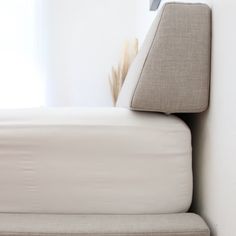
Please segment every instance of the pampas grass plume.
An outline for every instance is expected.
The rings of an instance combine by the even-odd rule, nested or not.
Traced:
[[[112,67],[111,73],[109,76],[109,83],[112,97],[113,105],[115,106],[118,97],[121,89],[126,77],[131,64],[138,52],[138,39],[134,39],[130,41],[125,41],[123,47],[120,61],[117,66],[118,67]]]

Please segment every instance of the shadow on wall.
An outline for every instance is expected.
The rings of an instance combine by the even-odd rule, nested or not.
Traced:
[[[231,29],[234,28],[236,20],[236,2],[233,0],[213,0],[213,28],[212,51],[212,68],[211,91],[210,106],[208,111],[199,115],[193,115],[190,124],[193,135],[193,148],[194,184],[194,200],[193,209],[205,218],[210,227],[212,232],[212,236],[234,236],[236,233],[236,226],[235,222],[236,216],[236,160],[235,156],[236,150],[236,111],[235,107],[236,101],[236,94],[235,90],[236,86],[236,69],[235,65],[236,45],[236,31]]]

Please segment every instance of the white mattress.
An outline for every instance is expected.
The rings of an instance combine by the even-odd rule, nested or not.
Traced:
[[[94,109],[59,108],[53,109],[5,110],[0,111],[0,212],[54,213],[107,214],[133,214],[170,213],[185,212],[190,206],[192,195],[191,139],[190,131],[186,125],[179,119],[173,116],[130,111],[118,108]]]

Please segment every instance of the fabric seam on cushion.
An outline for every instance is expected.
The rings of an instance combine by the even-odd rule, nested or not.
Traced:
[[[42,235],[50,236],[50,235],[54,236],[55,235],[67,235],[65,234],[72,235],[150,235],[150,236],[155,234],[162,235],[183,235],[201,233],[209,233],[210,231],[206,229],[206,230],[187,231],[179,232],[148,232],[132,233],[128,233],[124,232],[120,233],[113,233],[111,232],[107,233],[103,232],[99,233],[93,232],[92,233],[86,232],[62,232],[58,233],[58,232],[53,233],[35,232],[8,232],[4,231],[0,232],[0,236],[1,236],[2,233],[4,236],[6,235],[10,235],[8,236],[15,235],[36,235],[36,236],[41,234]]]
[[[180,113],[197,113],[205,111],[209,106],[209,103],[205,104],[203,105],[205,106],[202,106],[197,109],[190,109],[182,110],[184,109],[179,110],[175,110],[170,112],[171,111],[166,111],[159,109],[161,110],[154,109],[149,107],[145,108],[133,107],[131,107],[131,110],[135,111],[139,111],[158,112],[169,114]]]
[[[160,18],[153,38],[149,49],[143,64],[142,67],[141,71],[139,75],[138,81],[135,87],[134,92],[131,99],[130,107],[132,108],[133,106],[134,99],[137,88],[140,82],[141,77],[143,72],[143,70],[145,66],[146,62],[151,50],[153,47],[154,42],[156,37],[159,30],[159,27],[162,21],[163,16],[166,6],[170,3],[166,3],[168,4],[165,4],[162,10]]]

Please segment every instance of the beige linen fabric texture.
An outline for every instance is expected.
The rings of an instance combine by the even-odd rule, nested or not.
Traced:
[[[133,64],[127,77],[120,95],[117,105],[122,106],[129,107],[133,110],[153,111],[169,113],[194,112],[201,112],[207,109],[208,105],[209,95],[210,67],[211,45],[211,10],[207,5],[203,4],[181,3],[166,3],[159,13],[139,54]]]
[[[59,215],[27,214],[0,214],[0,236],[44,236],[67,236],[71,235],[84,236],[92,235],[101,236],[116,236],[120,235],[139,236],[203,236],[209,236],[209,229],[203,220],[197,215],[189,213],[182,214],[174,214],[152,215]]]

